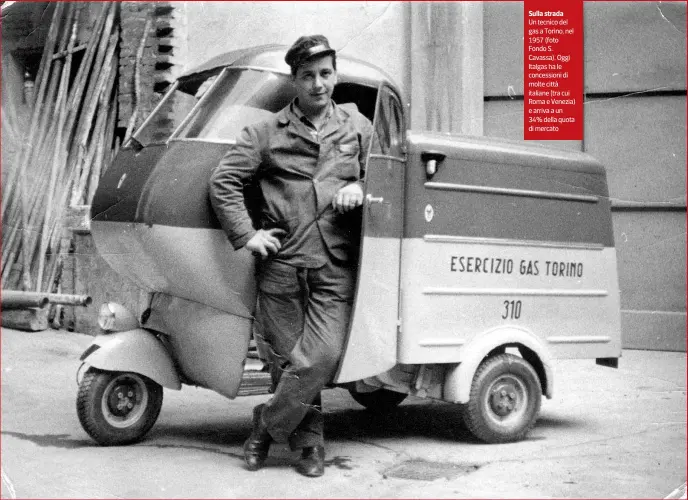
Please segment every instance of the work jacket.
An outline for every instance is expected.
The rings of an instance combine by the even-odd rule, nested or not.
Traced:
[[[348,261],[355,257],[359,245],[361,209],[340,214],[333,209],[332,202],[339,189],[353,182],[363,183],[365,161],[373,131],[370,121],[353,106],[333,104],[331,116],[316,136],[298,116],[294,101],[270,119],[244,128],[238,139],[211,174],[210,181],[210,199],[220,222],[235,250],[242,247],[256,234],[256,227],[264,229],[279,228],[285,230],[281,250],[271,258],[296,266],[313,268],[322,266],[330,256],[339,261]],[[247,206],[257,206],[259,213],[252,222]]]

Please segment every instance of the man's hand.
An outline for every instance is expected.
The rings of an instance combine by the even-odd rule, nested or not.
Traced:
[[[332,203],[333,208],[340,213],[343,213],[362,205],[363,199],[363,192],[359,183],[352,183],[342,188],[336,193]]]
[[[245,248],[255,254],[259,254],[264,258],[279,251],[281,247],[281,242],[279,238],[283,237],[287,233],[284,229],[274,228],[273,229],[265,230],[261,229],[246,243]]]

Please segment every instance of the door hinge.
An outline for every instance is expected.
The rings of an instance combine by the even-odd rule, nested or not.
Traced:
[[[396,323],[397,329],[397,333],[400,334],[401,334],[402,330],[402,322],[401,318],[398,318]]]

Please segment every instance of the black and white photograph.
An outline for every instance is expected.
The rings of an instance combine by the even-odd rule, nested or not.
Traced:
[[[467,1],[22,1],[0,1],[2,233],[0,461],[3,499],[431,498],[635,498],[686,499],[687,442],[686,431],[686,2],[569,0]]]

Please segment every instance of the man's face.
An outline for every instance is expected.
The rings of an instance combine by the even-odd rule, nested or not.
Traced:
[[[299,106],[304,112],[319,112],[329,104],[337,79],[337,75],[332,63],[332,57],[328,55],[305,63],[299,67],[293,78],[296,88]]]

